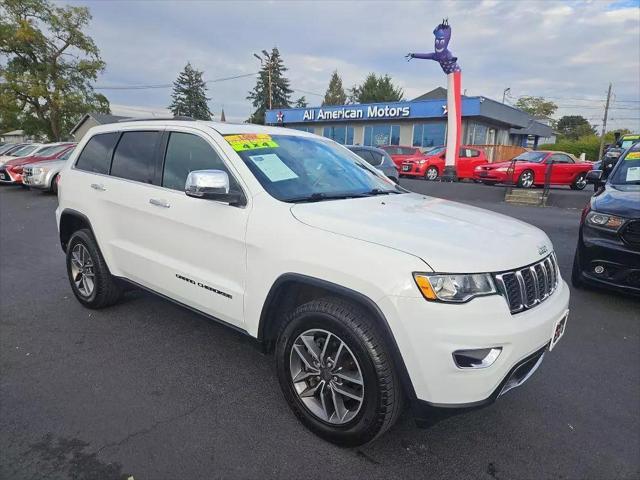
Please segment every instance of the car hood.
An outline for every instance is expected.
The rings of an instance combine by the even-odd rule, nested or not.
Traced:
[[[592,197],[592,209],[599,212],[617,215],[627,218],[640,218],[640,203],[638,199],[640,196],[640,186],[634,185],[617,185],[607,184],[605,189],[599,194]]]
[[[291,209],[292,214],[302,223],[323,230],[402,251],[420,258],[430,266],[434,271],[468,273],[505,271],[533,263],[552,251],[552,245],[546,234],[537,228],[510,217],[467,205],[417,194],[391,195],[311,203],[295,204]]]

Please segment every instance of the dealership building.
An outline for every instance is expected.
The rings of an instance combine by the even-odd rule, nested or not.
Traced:
[[[447,124],[446,89],[438,88],[411,101],[301,108],[273,109],[266,112],[266,123],[306,131],[330,138],[342,144],[356,144],[372,146],[385,145],[398,145],[426,147],[445,145]],[[462,96],[462,145],[511,145],[536,147],[541,140],[553,136],[553,130],[524,111],[482,96],[472,97]]]

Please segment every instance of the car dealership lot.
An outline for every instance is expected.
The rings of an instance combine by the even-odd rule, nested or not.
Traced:
[[[132,291],[124,302],[103,311],[84,310],[72,295],[66,276],[64,257],[58,243],[54,217],[56,197],[5,186],[0,193],[0,478],[122,478],[129,474],[136,479],[187,478],[413,478],[636,478],[640,473],[640,422],[637,406],[640,400],[640,302],[613,294],[572,290],[571,311],[566,335],[526,385],[507,394],[490,407],[443,420],[427,429],[418,429],[408,413],[378,442],[356,449],[342,449],[322,441],[299,424],[282,398],[269,356],[262,355],[249,340],[228,329],[148,293]],[[508,205],[499,201],[504,189],[473,185],[448,185],[403,179],[402,184],[415,191],[452,198],[520,218],[544,229],[553,241],[564,278],[569,279],[581,206],[589,193],[557,190],[556,206],[543,209]]]

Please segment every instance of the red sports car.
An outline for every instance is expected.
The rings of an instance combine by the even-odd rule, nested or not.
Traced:
[[[408,159],[403,162],[400,171],[400,176],[406,176],[421,177],[427,180],[436,180],[443,172],[445,165],[445,160],[446,146],[441,146],[430,150],[421,157]],[[473,146],[462,146],[456,159],[456,171],[459,179],[469,178],[473,178],[474,174],[474,169],[478,166],[487,164],[487,160],[483,150]]]
[[[485,184],[491,185],[508,182],[512,179],[520,187],[544,186],[547,167],[551,164],[550,184],[557,185],[568,185],[575,190],[583,190],[587,184],[586,175],[593,167],[593,163],[576,161],[572,156],[564,152],[552,151],[529,151],[519,155],[510,161],[479,166],[475,168],[473,178]]]
[[[75,148],[76,143],[57,143],[38,151],[37,155],[16,158],[5,163],[0,169],[0,183],[17,184],[21,184],[23,169],[25,165],[46,161],[55,160],[61,157],[71,149]]]

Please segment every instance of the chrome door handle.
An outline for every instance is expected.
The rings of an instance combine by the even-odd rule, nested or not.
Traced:
[[[96,184],[94,183],[90,185],[91,187],[92,188],[99,191],[104,191],[107,189],[101,184]]]
[[[171,205],[167,202],[163,200],[153,199],[149,199],[149,203],[155,206],[161,207],[164,208],[169,208],[170,206]]]

